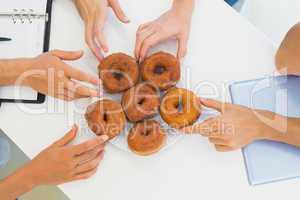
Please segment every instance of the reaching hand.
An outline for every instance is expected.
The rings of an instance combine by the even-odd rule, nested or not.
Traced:
[[[192,9],[187,9],[183,6],[172,6],[174,7],[162,15],[162,16],[155,20],[141,25],[140,26],[137,31],[136,36],[135,52],[134,53],[136,58],[139,62],[143,61],[146,55],[149,48],[154,46],[159,43],[171,38],[175,38],[178,40],[178,44],[177,57],[180,59],[186,55],[187,49],[187,44],[189,36],[190,27],[192,14]]]
[[[127,18],[119,4],[118,0],[74,0],[76,6],[78,10],[81,17],[85,23],[85,38],[86,42],[93,53],[100,62],[103,58],[102,51],[107,52],[109,51],[108,45],[104,36],[103,31],[104,26],[106,19],[107,11],[110,6],[119,20],[124,23],[128,23],[129,19]]]
[[[31,176],[35,185],[55,185],[64,183],[76,180],[89,178],[91,176],[96,172],[99,164],[103,157],[103,152],[105,143],[108,138],[106,135],[95,138],[81,144],[75,145],[69,145],[75,137],[78,129],[76,124],[65,136],[53,144],[43,151],[28,164],[24,168]]]
[[[274,135],[274,133],[280,134],[279,131],[281,127],[277,126],[284,121],[282,117],[271,112],[259,110],[252,110],[249,108],[242,106],[219,102],[214,100],[201,99],[200,103],[207,107],[212,108],[218,110],[221,114],[217,117],[209,119],[200,124],[198,124],[188,127],[182,129],[183,132],[188,133],[199,133],[204,136],[208,138],[210,142],[214,145],[217,151],[229,151],[238,149],[250,143],[255,140],[260,139],[271,139],[270,135]],[[262,118],[266,119],[270,122],[268,125],[261,120]]]
[[[24,71],[17,81],[23,82],[23,84],[27,85],[40,92],[64,100],[69,101],[80,98],[88,97],[92,97],[99,96],[99,92],[93,89],[87,87],[75,82],[74,80],[82,81],[97,85],[101,84],[98,78],[83,72],[68,65],[62,60],[76,60],[80,58],[83,54],[82,52],[71,52],[65,51],[55,50],[43,54],[35,58],[29,60],[29,64]]]

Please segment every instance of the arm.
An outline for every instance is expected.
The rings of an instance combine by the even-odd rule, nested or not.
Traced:
[[[137,35],[135,47],[135,55],[136,59],[142,62],[146,55],[150,47],[152,47],[171,38],[175,38],[178,42],[178,47],[177,54],[178,60],[184,57],[187,51],[187,47],[188,41],[193,10],[194,10],[194,0],[174,0],[171,9],[166,12],[157,19],[153,21],[145,23],[139,26],[137,31]]]
[[[30,174],[33,172],[28,171],[26,167],[20,169],[0,182],[0,198],[3,200],[12,200],[16,199],[27,192],[30,191],[36,186],[33,179],[33,174]]]
[[[283,74],[289,74],[300,75],[300,23],[292,27],[285,37],[278,50],[276,56],[276,65],[279,72]]]
[[[9,85],[14,85],[19,75],[23,73],[25,70],[30,64],[30,63],[29,59],[0,59],[0,86]]]
[[[198,133],[206,137],[208,137],[209,141],[215,145],[216,150],[221,151],[229,151],[239,149],[256,140],[263,139],[271,140],[285,143],[300,147],[300,119],[294,118],[288,118],[268,111],[260,110],[255,110],[242,106],[226,103],[222,103],[218,101],[207,99],[201,99],[199,103],[207,107],[218,110],[220,113],[219,117],[212,118],[205,121],[203,123],[184,128],[182,131],[188,133]]]
[[[96,172],[99,164],[103,157],[104,152],[103,152],[105,143],[108,139],[108,136],[103,135],[87,141],[81,144],[75,145],[70,145],[76,136],[78,129],[75,125],[65,136],[51,145],[34,158],[34,159],[18,170],[0,182],[0,200],[15,200],[23,194],[40,185],[56,185],[64,183],[88,178]]]

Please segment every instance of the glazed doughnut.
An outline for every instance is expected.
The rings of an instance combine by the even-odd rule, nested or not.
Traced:
[[[166,134],[164,130],[163,130],[158,122],[154,120],[145,120],[147,121],[140,122],[134,125],[134,126],[130,131],[127,139],[129,148],[134,152],[139,155],[146,156],[157,152],[165,145],[166,141]]]
[[[88,106],[85,116],[86,120],[87,120],[88,126],[96,135],[107,135],[111,139],[118,135],[124,129],[126,121],[126,118],[121,106],[118,102],[112,101],[113,100],[103,99],[105,100],[100,100]]]
[[[148,81],[155,85],[160,89],[162,90],[166,90],[171,87],[175,85],[178,82],[180,78],[180,64],[178,60],[172,55],[168,53],[163,52],[159,52],[150,56],[144,60],[141,66],[141,75],[143,80]]]
[[[142,83],[136,85],[125,92],[122,97],[121,103],[124,111],[129,121],[135,122],[140,121],[153,116],[158,113],[160,103],[160,99],[159,92],[157,88],[151,84],[146,82],[142,82]]]
[[[181,88],[170,88],[164,96],[161,102],[160,109],[160,113],[163,120],[172,127],[175,128],[179,129],[192,124],[197,120],[201,113],[201,106],[198,102],[198,99],[196,95],[191,91]]]
[[[133,86],[138,82],[139,76],[139,69],[135,59],[125,54],[121,53],[116,53],[110,55],[103,59],[98,67],[100,79],[102,80],[104,88],[107,92],[112,93],[116,93],[124,91]]]

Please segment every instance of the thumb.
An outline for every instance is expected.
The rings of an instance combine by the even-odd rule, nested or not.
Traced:
[[[185,37],[181,37],[183,38],[179,38],[178,41],[178,48],[177,57],[178,59],[182,59],[186,54],[187,50],[187,43],[188,39]]]
[[[223,108],[222,108],[224,104],[221,102],[216,100],[210,99],[208,99],[200,98],[200,103],[201,101],[202,105],[206,106],[206,107],[214,109],[220,112],[222,112]]]
[[[123,10],[120,5],[118,0],[110,0],[109,3],[110,6],[113,10],[115,14],[120,21],[124,23],[129,23],[130,21],[126,15],[125,14]]]
[[[76,124],[74,125],[73,125],[72,129],[60,139],[53,144],[53,146],[60,147],[64,146],[68,144],[75,139],[76,135],[77,135],[78,127]]]
[[[70,51],[56,50],[52,50],[54,51],[50,51],[50,54],[64,60],[76,60],[82,57],[83,55],[83,51]]]

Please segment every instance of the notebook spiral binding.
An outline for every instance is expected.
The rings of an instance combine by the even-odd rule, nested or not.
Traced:
[[[19,22],[23,24],[26,22],[31,23],[29,24],[33,23],[33,20],[38,19],[45,19],[45,21],[48,21],[48,14],[46,13],[37,13],[32,9],[13,9],[12,12],[0,12],[0,17],[10,17],[15,25],[17,23]]]

